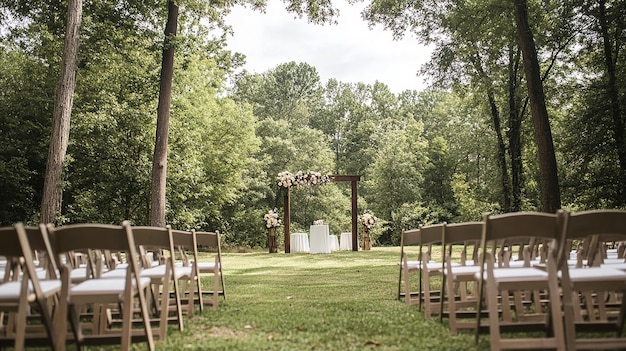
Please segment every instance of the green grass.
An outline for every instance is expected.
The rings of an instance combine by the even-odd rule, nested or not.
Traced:
[[[426,321],[417,306],[408,306],[396,299],[397,290],[399,247],[356,252],[342,251],[319,255],[296,253],[289,254],[249,253],[223,253],[223,260],[227,297],[225,301],[221,299],[218,309],[209,309],[185,319],[185,331],[181,333],[172,326],[165,341],[157,342],[157,350],[185,349],[190,350],[402,350],[488,350],[488,341],[485,337],[475,346],[471,332],[452,337],[445,322],[439,323],[438,318]],[[137,344],[135,349],[145,349],[145,344]],[[203,281],[208,288],[210,278]]]

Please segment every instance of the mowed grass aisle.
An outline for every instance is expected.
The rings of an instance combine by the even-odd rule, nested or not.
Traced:
[[[399,248],[375,248],[371,251],[349,252],[343,251],[320,255],[297,253],[223,253],[227,298],[216,310],[209,308],[202,313],[186,319],[186,328],[183,334],[171,327],[166,342],[157,342],[157,350],[185,349],[192,350],[422,350],[488,350],[488,341],[483,337],[479,345],[474,345],[472,333],[451,337],[446,325],[439,324],[438,319],[426,321],[417,306],[408,306],[396,299],[398,271]],[[137,349],[146,348],[139,343]]]

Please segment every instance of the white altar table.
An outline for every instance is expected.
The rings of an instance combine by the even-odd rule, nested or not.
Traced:
[[[336,235],[329,235],[329,240],[330,250],[331,252],[335,251],[339,251],[339,243],[338,236]]]
[[[343,232],[342,234],[341,232],[340,243],[340,250],[347,250],[349,251],[353,249],[352,240],[352,233],[350,232]]]
[[[328,225],[312,225],[310,228],[310,254],[325,253],[331,253],[330,246],[329,229]]]
[[[290,236],[290,252],[309,252],[310,250],[309,242],[309,238],[307,233],[292,233]]]

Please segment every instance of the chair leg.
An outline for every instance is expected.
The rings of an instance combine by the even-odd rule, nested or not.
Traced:
[[[487,305],[489,317],[488,316],[489,322],[490,337],[491,349],[499,349],[499,343],[501,338],[500,333],[500,329],[498,311],[497,292],[495,286],[487,286]]]
[[[122,329],[121,346],[120,350],[124,351],[128,351],[130,348],[132,337],[132,313],[133,307],[132,300],[132,296],[125,296],[126,303],[123,304],[122,309]]]
[[[399,269],[398,286],[397,299],[400,300],[401,300],[401,290],[403,271],[403,263],[405,258],[405,254],[403,253],[402,252],[401,257],[399,264]]]
[[[22,280],[22,292],[20,296],[17,313],[15,317],[15,321],[16,333],[14,342],[15,350],[24,350],[25,337],[26,325],[27,311],[29,308],[29,303],[27,300],[27,295],[29,280],[26,273]]]
[[[169,294],[170,286],[169,281],[164,278],[163,285],[160,302],[160,314],[158,340],[165,340],[167,336],[167,327],[169,311]],[[180,327],[181,320],[178,320],[179,326]],[[155,288],[158,289],[158,286]],[[169,275],[166,276],[169,277]]]
[[[184,330],[184,324],[182,306],[180,292],[180,286],[178,280],[175,278],[172,279],[172,284],[174,288],[174,299],[175,299],[177,319],[179,320],[179,330],[182,331]],[[168,302],[170,294],[164,296],[164,300],[165,298]]]
[[[215,272],[214,275],[214,284],[213,303],[213,307],[214,309],[217,308],[219,299],[219,281],[218,272]]]
[[[145,296],[146,291],[138,288],[137,293],[139,301],[139,305],[142,316],[143,324],[145,330],[145,334],[147,341],[149,351],[154,351],[155,347],[150,319],[148,312],[148,308],[147,303]],[[132,327],[132,318],[130,319],[129,329],[129,332]],[[128,301],[132,301],[132,296]],[[131,310],[131,317],[132,317],[132,309]],[[131,341],[129,338],[129,342]]]
[[[201,281],[201,277],[200,272],[197,268],[197,266],[196,265],[196,270],[197,272],[195,277],[197,286],[196,292],[198,296],[199,311],[200,309],[201,313],[204,309],[203,291]],[[193,302],[195,305],[195,298],[193,298]]]
[[[447,281],[448,289],[447,287],[447,292],[448,298],[447,296],[448,316],[449,324],[451,335],[457,335],[457,328],[456,323],[457,325],[456,310],[456,299],[453,279],[448,278]]]

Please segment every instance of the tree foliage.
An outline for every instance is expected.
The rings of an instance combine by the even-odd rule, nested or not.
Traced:
[[[226,49],[229,31],[222,20],[233,2],[182,1],[175,61],[168,155],[166,222],[182,229],[221,230],[226,245],[264,247],[267,233],[262,217],[270,209],[282,210],[284,191],[275,184],[278,171],[319,171],[326,174],[360,175],[358,211],[371,210],[383,223],[375,232],[378,244],[398,244],[402,230],[429,223],[479,220],[482,213],[542,209],[542,178],[533,131],[521,51],[517,38],[513,2],[421,1],[371,1],[363,16],[371,23],[381,23],[398,37],[411,33],[435,48],[431,61],[420,70],[432,78],[433,87],[422,91],[391,92],[384,82],[369,84],[331,79],[322,83],[316,68],[304,62],[285,62],[260,74],[234,73],[245,57]],[[127,218],[137,225],[150,223],[150,169],[153,155],[162,37],[166,10],[165,1],[144,2],[107,0],[85,3],[78,76],[65,174],[61,223],[90,222],[116,223]],[[571,209],[624,207],[624,123],[626,110],[623,45],[625,1],[528,1],[528,9],[554,142],[562,202]],[[0,133],[0,219],[3,224],[38,221],[56,81],[63,38],[65,9],[61,1],[0,1],[3,22],[0,26]],[[350,187],[342,182],[322,186],[291,189],[291,231],[307,231],[314,220],[325,219],[334,234],[350,230]],[[332,20],[336,14],[328,2],[288,2],[287,9],[317,22]],[[263,2],[248,2],[251,7],[263,8]]]

